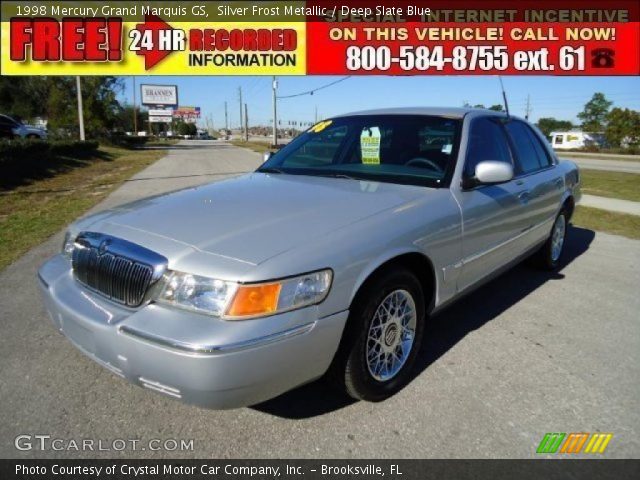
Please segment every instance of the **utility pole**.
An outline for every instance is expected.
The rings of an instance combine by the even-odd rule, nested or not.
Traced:
[[[225,100],[224,105],[225,123],[225,130],[228,130],[229,127],[228,122],[228,116],[227,103]],[[226,135],[226,132],[225,133]]]
[[[76,76],[77,96],[78,117],[79,121],[79,125],[80,141],[84,141],[85,139],[84,120],[83,115],[83,105],[82,100],[81,85],[80,76]]]
[[[238,87],[239,97],[240,119],[240,129],[241,131],[244,123],[243,120],[243,110],[242,91],[241,86]]]
[[[248,108],[246,102],[244,105],[244,133],[245,141],[249,141],[248,119]]]
[[[275,76],[273,76],[272,83],[272,100],[273,106],[273,124],[272,135],[273,145],[276,146],[278,141],[277,136],[277,99],[276,95],[277,91],[277,81]]]
[[[315,112],[314,123],[317,123],[318,121],[318,109],[316,104],[315,108]]]
[[[527,98],[525,114],[525,119],[528,120],[529,118],[529,116],[532,110],[530,104],[530,96],[528,93]]]
[[[133,118],[134,130],[134,134],[136,137],[138,132],[137,121],[137,115],[136,94],[136,85],[135,76],[132,76],[133,82]]]

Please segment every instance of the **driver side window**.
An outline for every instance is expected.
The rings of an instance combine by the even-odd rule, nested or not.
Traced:
[[[488,118],[480,118],[473,120],[470,129],[465,164],[463,174],[464,178],[471,178],[475,175],[475,171],[477,164],[483,161],[499,161],[512,164],[511,154],[503,128],[499,123]]]

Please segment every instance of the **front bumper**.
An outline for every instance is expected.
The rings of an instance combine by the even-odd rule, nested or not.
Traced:
[[[322,318],[317,318],[317,306],[255,320],[229,321],[153,304],[137,309],[129,309],[115,304],[84,288],[74,280],[68,260],[59,254],[43,265],[38,274],[46,308],[56,328],[85,354],[114,373],[138,385],[190,403],[210,408],[232,408],[255,404],[322,376],[328,368],[335,353],[348,315],[346,311]]]

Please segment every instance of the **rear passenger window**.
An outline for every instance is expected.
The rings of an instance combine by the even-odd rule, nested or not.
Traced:
[[[478,163],[485,161],[500,161],[511,164],[511,157],[508,145],[503,129],[498,123],[486,118],[474,119],[470,129],[466,159],[463,175],[467,178],[472,178],[475,174],[475,169]]]
[[[507,123],[505,127],[512,141],[515,151],[517,164],[521,173],[529,173],[540,169],[542,165],[537,151],[532,141],[531,134],[528,127],[524,123],[514,120]]]
[[[550,166],[552,162],[551,158],[542,142],[540,138],[533,130],[529,125],[524,125],[530,137],[532,143],[537,154],[539,162],[543,168]]]

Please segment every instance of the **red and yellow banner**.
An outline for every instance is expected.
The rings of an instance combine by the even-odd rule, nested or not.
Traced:
[[[332,74],[371,75],[541,74],[546,75],[640,75],[640,41],[639,4],[636,0],[600,1],[586,0],[501,2],[496,0],[482,2],[456,1],[413,2],[381,1],[376,3],[353,0],[340,4],[326,1],[292,2],[100,2],[93,1],[29,2],[3,2],[1,9],[1,41],[0,68],[3,75],[324,75]]]

